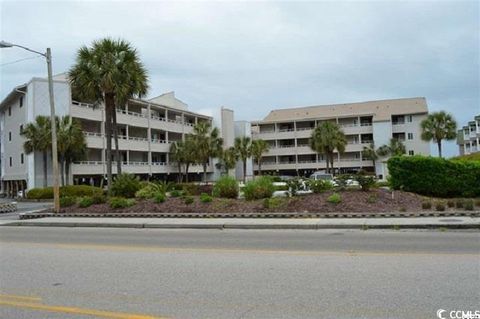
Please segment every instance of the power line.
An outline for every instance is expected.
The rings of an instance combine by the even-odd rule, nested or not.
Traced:
[[[0,63],[0,67],[16,63],[27,60],[34,59],[42,57],[43,56],[38,55],[36,56],[30,57],[17,60],[1,64]]]

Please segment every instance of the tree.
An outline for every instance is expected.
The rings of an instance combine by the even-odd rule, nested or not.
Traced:
[[[170,149],[170,157],[169,155],[170,161],[171,161],[176,163],[178,168],[178,175],[177,182],[180,183],[182,182],[182,166],[185,162],[185,146],[183,141],[176,141],[171,144]]]
[[[244,137],[239,137],[235,138],[235,141],[234,146],[239,158],[243,163],[243,181],[245,184],[246,180],[246,175],[247,159],[251,157],[251,141],[250,137]]]
[[[69,74],[73,97],[97,105],[103,102],[105,106],[105,130],[107,143],[106,149],[108,187],[110,188],[112,180],[112,146],[111,142],[112,132],[116,132],[116,121],[112,124],[113,119],[116,119],[116,107],[127,103],[130,98],[141,97],[147,93],[148,87],[147,71],[139,59],[138,52],[126,41],[107,38],[93,42],[91,47],[84,46],[80,48],[77,54],[75,65],[70,69]],[[119,153],[116,151],[117,171],[121,172]]]
[[[221,163],[224,168],[225,168],[227,175],[229,175],[229,170],[234,169],[239,158],[236,150],[234,147],[230,147],[227,149],[223,150],[221,158]]]
[[[254,159],[257,162],[258,166],[258,172],[260,176],[261,174],[261,170],[262,158],[264,153],[268,152],[269,148],[269,144],[266,141],[262,140],[253,140],[251,144],[251,154]]]
[[[429,114],[428,117],[421,122],[421,126],[422,132],[421,136],[422,140],[427,141],[432,141],[436,143],[438,148],[439,157],[442,157],[442,140],[452,140],[456,138],[457,134],[456,130],[457,124],[452,115],[443,111],[442,111]]]
[[[204,178],[204,182],[207,183],[207,167],[209,163],[211,158],[219,157],[222,151],[223,139],[219,137],[219,132],[218,128],[211,129],[210,123],[206,122],[200,122],[195,125],[193,130],[193,134],[190,136],[193,142],[194,147],[196,151],[196,158],[198,163],[202,165],[203,169]]]
[[[389,144],[382,145],[377,151],[377,155],[382,156],[400,156],[406,153],[406,149],[404,144],[399,140],[395,138],[391,138],[389,142]]]
[[[87,146],[80,122],[79,121],[68,116],[65,116],[61,118],[56,117],[57,129],[57,138],[58,154],[61,171],[62,185],[68,185],[68,178],[71,164],[75,161],[85,158]]]
[[[376,160],[378,160],[378,155],[376,150],[375,149],[374,143],[372,143],[368,146],[364,146],[363,148],[362,157],[366,159],[372,160],[374,169],[374,172],[376,172]]]
[[[30,154],[36,152],[41,152],[43,157],[43,187],[47,187],[47,182],[48,168],[47,164],[48,157],[48,153],[51,149],[51,122],[49,117],[43,116],[36,116],[35,122],[26,124],[24,128],[20,133],[26,140],[23,145],[24,150],[26,154]]]
[[[310,141],[310,145],[311,149],[320,154],[324,154],[326,158],[326,169],[327,173],[334,173],[333,165],[334,159],[334,151],[336,150],[340,153],[344,153],[347,142],[346,138],[343,132],[339,126],[335,123],[331,122],[325,122],[320,125],[316,127],[312,134]]]

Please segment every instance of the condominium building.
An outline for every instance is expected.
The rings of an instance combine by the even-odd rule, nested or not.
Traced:
[[[178,169],[168,156],[171,143],[182,140],[186,134],[191,133],[195,124],[201,122],[213,123],[212,117],[188,111],[187,105],[175,97],[173,91],[148,100],[132,99],[125,106],[117,108],[117,120],[119,131],[119,147],[121,155],[123,171],[136,174],[144,178],[175,180]],[[25,154],[23,146],[25,140],[19,133],[28,122],[34,122],[37,115],[50,115],[48,88],[47,80],[40,78],[33,78],[27,83],[14,88],[0,104],[0,125],[1,171],[2,190],[14,191],[43,186],[43,159],[40,153]],[[70,182],[93,184],[99,186],[106,175],[106,165],[105,112],[103,107],[72,100],[70,86],[64,75],[55,76],[54,83],[55,107],[57,116],[69,115],[79,121],[86,137],[87,147],[87,156],[84,160],[72,164],[69,178]],[[192,165],[189,170],[191,174],[190,180],[200,179],[203,168],[199,165]],[[47,158],[48,176],[48,185],[52,185],[51,154]],[[211,178],[214,169],[214,165],[208,165],[208,173]],[[114,161],[112,173],[116,174],[116,166]]]
[[[307,176],[316,170],[324,170],[326,167],[325,156],[316,153],[309,147],[309,140],[315,127],[326,121],[337,123],[342,129],[346,136],[348,143],[343,154],[335,153],[334,166],[336,171],[345,172],[357,171],[362,168],[371,171],[375,170],[372,161],[362,157],[363,147],[373,143],[376,148],[389,143],[390,138],[396,138],[405,144],[408,155],[420,154],[429,156],[430,152],[429,143],[421,140],[420,122],[427,117],[428,109],[425,97],[397,99],[364,102],[279,109],[271,111],[263,120],[252,122],[252,139],[262,139],[268,142],[270,149],[263,158],[261,172],[270,172],[282,175],[294,175]],[[376,162],[376,174],[381,178],[387,175],[385,157]],[[258,164],[253,168],[258,171]]]
[[[460,155],[466,155],[480,151],[480,114],[475,116],[473,121],[468,122],[468,125],[462,127],[462,129],[458,130],[457,137],[457,143],[459,147],[459,151]]]

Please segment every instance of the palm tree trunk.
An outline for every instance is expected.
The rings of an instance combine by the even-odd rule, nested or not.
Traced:
[[[178,173],[177,182],[180,183],[181,183],[183,179],[183,176],[181,164],[179,161],[178,166]]]
[[[262,161],[260,158],[258,161],[258,166],[259,170],[258,168],[259,174],[260,177],[262,174],[261,167]]]
[[[326,166],[326,173],[328,174],[330,173],[330,169],[329,167],[330,163],[329,156],[328,154],[325,154]]]
[[[185,168],[185,182],[188,183],[188,172],[190,164],[191,163],[186,163]]]
[[[105,124],[106,146],[106,151],[107,173],[107,182],[108,192],[110,189],[112,182],[112,139],[112,110],[114,103],[114,96],[110,92],[105,95]]]
[[[65,164],[65,172],[66,178],[65,185],[68,185],[69,184],[69,180],[70,166],[71,164],[69,160],[67,160]]]
[[[207,163],[203,163],[204,179],[204,183],[207,184]]]
[[[115,157],[117,168],[117,175],[121,174],[122,169],[121,168],[121,164],[122,164],[120,156],[119,147],[117,123],[117,116],[116,107],[114,106],[112,110],[112,118],[113,128],[112,126],[115,144]]]
[[[47,151],[43,151],[43,170],[44,176],[43,187],[45,188],[47,187],[48,169],[47,161],[48,157]]]
[[[375,159],[372,159],[373,165],[374,174],[376,177],[376,163]]]
[[[440,139],[437,143],[438,147],[439,156],[441,159],[442,155],[442,148],[441,141]]]
[[[243,162],[243,181],[245,185],[246,182],[246,158]]]
[[[60,156],[60,166],[61,182],[62,186],[65,186],[65,176],[64,161],[65,161],[63,156]]]

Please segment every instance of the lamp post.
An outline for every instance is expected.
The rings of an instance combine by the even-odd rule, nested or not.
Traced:
[[[57,214],[60,210],[59,193],[59,175],[58,164],[57,139],[56,126],[55,115],[54,96],[53,87],[52,64],[52,60],[50,47],[46,49],[46,53],[42,53],[28,48],[20,45],[9,43],[4,41],[0,41],[0,48],[18,47],[23,49],[40,55],[46,58],[48,73],[48,84],[49,90],[50,110],[51,128],[52,138],[52,155],[53,177],[54,210]]]

